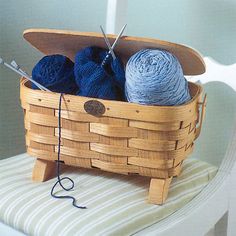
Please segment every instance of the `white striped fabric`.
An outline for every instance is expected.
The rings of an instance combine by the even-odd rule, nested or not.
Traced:
[[[23,232],[28,235],[45,236],[103,235],[131,235],[161,220],[182,207],[201,191],[216,174],[217,168],[206,163],[198,160],[189,159],[185,161],[182,174],[172,182],[167,201],[163,206],[152,205],[146,203],[150,179],[138,176],[125,176],[93,170],[79,169],[71,168],[64,174],[72,178],[75,182],[75,190],[70,193],[78,200],[78,204],[89,207],[85,210],[74,208],[69,200],[61,200],[55,199],[50,196],[50,191],[55,179],[42,183],[35,183],[31,181],[31,175],[34,159],[26,154],[22,154],[11,158],[0,161],[0,221],[1,221]]]

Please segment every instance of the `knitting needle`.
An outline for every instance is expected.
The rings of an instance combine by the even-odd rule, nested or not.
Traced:
[[[12,60],[10,64],[18,70],[20,70],[20,66],[17,64],[15,60],[13,60],[13,62]]]
[[[10,64],[20,72],[25,75],[23,76],[26,77],[30,77],[31,79],[31,77],[28,73],[21,69],[21,67],[16,63],[17,62],[13,60]],[[48,91],[46,90],[45,90],[43,86],[40,84],[36,82],[38,84],[36,85],[39,89],[43,90]]]
[[[100,24],[100,28],[104,37],[105,42],[107,46],[111,52],[111,54],[113,58],[114,61],[116,58],[116,57],[113,50],[112,49],[109,41],[108,38],[107,38],[105,33],[101,25]]]
[[[50,90],[46,88],[37,82],[33,80],[31,76],[23,70],[22,70],[18,64],[16,63],[17,62],[13,60],[11,63],[12,66],[20,72],[23,73],[20,75],[24,76],[24,77],[29,79],[30,77],[30,81],[35,84],[38,88],[44,91],[50,91]]]
[[[16,63],[17,62],[13,60],[10,64],[14,67],[19,71],[23,73],[27,76],[30,77],[30,75],[26,72],[20,68],[20,66]],[[40,86],[41,86],[41,85],[40,84]]]
[[[113,51],[114,49],[114,48],[118,42],[118,41],[123,33],[127,25],[126,23],[122,28],[116,39],[111,48]],[[111,54],[111,50],[110,49],[107,55],[102,62],[102,67],[105,65],[106,61],[110,55]]]
[[[122,35],[127,25],[126,23],[122,28],[116,39],[111,48],[113,51],[114,49],[114,48],[118,42],[118,41]],[[110,51],[107,53],[112,53]]]
[[[14,67],[19,71],[20,71],[20,72],[25,74],[25,76],[31,77],[28,73],[21,69],[21,67],[16,63],[17,62],[13,60],[10,64]],[[41,86],[43,85],[38,84]]]
[[[2,64],[13,71],[20,75],[24,77],[36,85],[39,89],[47,91],[51,91],[50,90],[46,88],[32,79],[31,77],[24,72],[21,72],[23,71],[16,68],[12,65],[10,65],[5,62],[4,61],[0,56],[0,64]]]

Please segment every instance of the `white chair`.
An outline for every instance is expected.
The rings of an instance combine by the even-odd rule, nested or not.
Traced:
[[[203,129],[195,150],[193,156],[213,164],[219,166],[218,172],[214,179],[209,183],[207,187],[188,204],[170,216],[136,235],[154,235],[167,236],[186,235],[197,236],[206,235],[211,229],[212,235],[226,236],[234,236],[236,232],[236,166],[235,162],[236,156],[236,124],[235,120],[236,110],[236,83],[235,79],[236,73],[236,64],[228,66],[221,65],[209,58],[205,58],[207,71],[204,75],[188,78],[192,81],[199,81],[204,83],[204,88],[208,95],[207,113]]]
[[[234,180],[236,177],[236,167],[235,163],[236,153],[236,132],[235,125],[236,103],[236,84],[234,77],[236,70],[236,64],[229,66],[224,66],[219,64],[208,58],[205,58],[207,68],[207,72],[203,75],[194,77],[188,79],[194,81],[200,80],[204,85],[205,91],[208,95],[208,100],[206,116],[202,132],[192,156],[201,160],[206,161],[219,167],[217,174],[209,184],[192,200],[180,209],[166,218],[140,231],[135,235],[148,235],[171,236],[182,235],[200,236],[206,235],[210,231],[211,235],[230,236],[234,236],[236,231],[236,200],[234,196],[236,196],[236,184]],[[0,224],[0,234],[7,236],[20,236],[23,234],[18,232],[4,224]]]
[[[205,58],[207,70],[205,74],[188,79],[194,82],[199,81],[204,84],[205,89],[208,94],[207,114],[201,136],[197,143],[195,151],[192,156],[210,163],[219,167],[217,175],[204,190],[187,205],[170,216],[137,234],[138,235],[153,235],[168,236],[185,235],[198,236],[207,234],[221,236],[227,235],[232,236],[236,235],[236,166],[235,162],[236,156],[236,121],[235,117],[236,113],[236,64],[228,66],[222,65],[210,58]],[[111,33],[116,33],[125,21],[127,12],[127,0],[108,0],[106,26],[106,30]]]

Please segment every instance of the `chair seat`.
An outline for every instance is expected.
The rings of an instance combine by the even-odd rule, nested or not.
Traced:
[[[57,179],[55,178],[43,183],[31,182],[31,173],[35,159],[26,154],[22,154],[17,156],[0,161],[0,221],[28,235],[64,236],[85,235],[129,235],[140,231],[160,221],[182,207],[194,198],[208,183],[215,175],[217,171],[216,167],[202,161],[194,159],[187,159],[184,163],[182,172],[180,176],[172,181],[167,201],[161,206],[148,204],[146,200],[150,179],[145,177],[135,176],[127,176],[104,172],[97,170],[91,170],[79,168],[70,168],[65,171],[62,176],[68,176],[74,180],[75,184],[74,190],[68,193],[58,189],[56,194],[68,194],[72,195],[76,198],[79,205],[88,206],[86,210],[77,209],[71,205],[71,200],[65,199],[55,199],[50,196],[51,188]]]

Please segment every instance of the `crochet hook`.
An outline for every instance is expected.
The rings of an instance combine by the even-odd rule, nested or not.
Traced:
[[[24,77],[33,83],[40,89],[46,91],[50,91],[50,90],[46,88],[37,82],[32,79],[26,72],[22,71],[18,65],[17,65],[15,61],[13,61],[11,65],[7,63],[1,58],[0,59],[0,64],[2,64],[13,71],[20,75]]]
[[[118,41],[122,35],[127,25],[126,23],[122,28],[116,39],[113,44],[111,48],[113,51],[115,47],[118,42]],[[102,62],[102,68],[104,66],[111,53],[111,51],[110,49],[107,55]]]
[[[116,57],[112,48],[111,47],[110,43],[107,37],[106,36],[106,35],[101,25],[100,24],[100,28],[104,37],[104,38],[106,44],[109,49],[110,52],[111,50],[111,54],[113,58],[114,61],[116,58]]]

